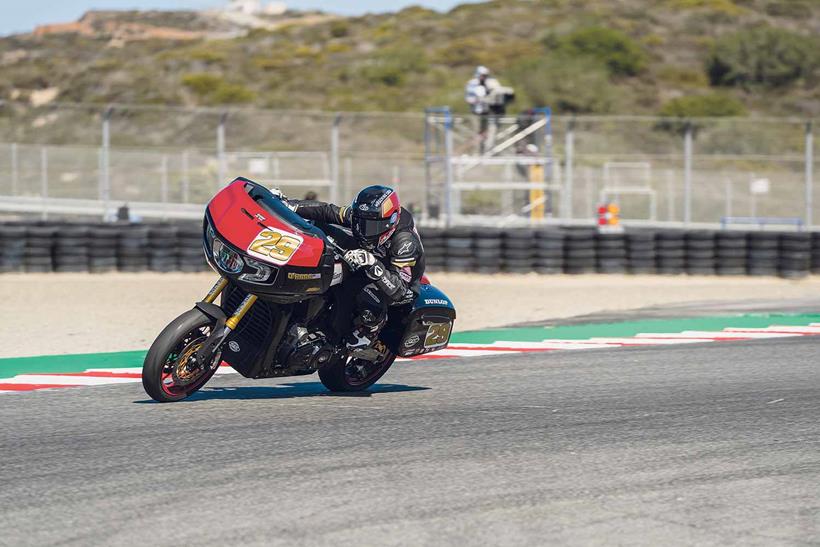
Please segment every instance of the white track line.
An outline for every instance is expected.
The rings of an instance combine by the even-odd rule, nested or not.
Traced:
[[[63,385],[69,386],[73,385],[82,386],[113,384],[141,382],[140,378],[119,378],[106,376],[102,377],[75,375],[77,376],[63,375],[33,374],[22,374],[9,379],[0,380],[1,384],[40,384]]]
[[[662,337],[657,337],[652,336],[643,338],[608,338],[604,337],[598,338],[591,338],[590,341],[624,345],[663,345],[712,342],[716,340],[712,338],[705,338],[683,337],[678,338]]]

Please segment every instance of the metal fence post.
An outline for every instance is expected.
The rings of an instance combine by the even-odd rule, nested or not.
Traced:
[[[44,201],[48,198],[48,155],[46,146],[41,146],[40,150],[41,196]],[[48,218],[48,209],[46,204],[44,202],[42,212],[42,219],[44,220]]]
[[[217,188],[221,188],[226,182],[226,173],[227,169],[225,151],[226,144],[225,139],[225,129],[228,113],[226,112],[221,115],[217,130],[217,145],[218,167],[218,175]]]
[[[813,131],[812,122],[808,121],[805,127],[805,201],[806,205],[805,216],[805,223],[807,227],[813,226]]]
[[[568,123],[567,130],[565,137],[565,164],[562,215],[563,219],[571,219],[573,216],[572,212],[574,175],[574,133],[575,119],[573,116]]]
[[[17,193],[19,181],[18,150],[18,146],[17,143],[12,143],[10,151],[11,155],[11,195],[16,195]]]
[[[452,188],[453,182],[452,161],[453,139],[452,130],[453,132],[453,116],[449,110],[445,112],[445,205],[445,226],[450,227],[452,223]]]
[[[687,120],[686,125],[684,139],[684,224],[688,225],[691,221],[691,204],[692,197],[691,193],[692,177],[692,160],[693,130],[692,123]]]
[[[108,107],[103,114],[102,129],[102,143],[100,159],[100,197],[104,204],[103,219],[107,214],[111,194],[110,169],[110,121],[113,111],[113,107]]]
[[[338,198],[339,174],[339,128],[342,118],[341,114],[337,113],[334,118],[331,130],[330,170],[331,178],[330,201],[335,204]]]
[[[168,165],[168,155],[163,155],[161,159],[161,167],[160,190],[160,199],[162,203],[168,203],[168,184],[169,180]]]
[[[188,150],[183,151],[181,160],[182,162],[182,203],[188,203],[190,198],[190,183],[189,160],[189,154]]]
[[[726,176],[725,183],[725,217],[732,217],[732,203],[733,199],[732,192],[732,182],[730,178]]]

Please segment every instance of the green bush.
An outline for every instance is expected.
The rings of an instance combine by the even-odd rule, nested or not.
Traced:
[[[769,2],[766,6],[765,10],[767,14],[777,17],[785,17],[795,19],[810,19],[812,16],[812,8],[808,1],[798,0],[778,0],[780,1]]]
[[[205,104],[228,104],[252,102],[255,98],[255,94],[244,86],[240,84],[227,82],[221,77],[217,75],[208,73],[196,73],[183,76],[182,81],[183,85],[190,90],[202,100]]]
[[[580,29],[558,38],[557,45],[563,52],[571,56],[588,56],[604,64],[613,75],[633,76],[642,71],[646,65],[647,57],[641,46],[624,33],[620,31],[604,27],[593,26]],[[550,47],[550,40],[545,44]]]
[[[599,113],[608,112],[612,107],[614,100],[606,69],[600,63],[588,58],[576,58],[560,55],[551,57],[541,57],[527,59],[513,66],[508,74],[512,84],[520,95],[518,103],[523,105],[527,101],[534,106],[550,106],[558,113]]]
[[[334,20],[330,25],[330,31],[331,35],[335,38],[340,38],[348,36],[350,32],[350,25],[346,20],[340,19],[338,20]]]
[[[730,96],[720,93],[712,93],[704,95],[691,95],[673,99],[664,104],[660,111],[660,115],[667,117],[689,118],[698,117],[724,117],[741,116],[745,114],[745,108],[742,103]]]
[[[815,38],[772,27],[758,27],[739,31],[721,38],[716,42],[707,61],[706,70],[712,85],[749,87],[755,85],[773,88],[790,84],[814,74],[818,65],[818,49],[820,42]]]
[[[362,74],[369,82],[394,87],[400,87],[408,81],[408,76],[416,75],[426,72],[429,67],[424,51],[407,43],[402,46],[396,46],[384,49],[362,69]]]

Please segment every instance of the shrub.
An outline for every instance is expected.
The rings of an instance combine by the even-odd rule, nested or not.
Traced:
[[[523,101],[529,100],[533,106],[550,106],[558,112],[587,113],[600,113],[609,111],[612,107],[613,99],[606,69],[599,63],[591,59],[583,58],[573,58],[562,55],[551,57],[530,58],[514,65],[509,74],[512,83],[520,94],[524,96]]]
[[[709,93],[711,94],[685,96],[670,100],[660,109],[660,115],[667,117],[689,118],[696,117],[724,117],[741,116],[745,114],[745,109],[742,103],[730,96],[720,93]]]
[[[381,84],[393,87],[399,87],[406,82],[407,76],[426,72],[429,67],[424,51],[411,45],[397,46],[383,49],[362,71],[363,76],[372,83]]]
[[[182,81],[183,85],[190,90],[208,104],[222,104],[245,103],[253,101],[256,98],[254,93],[241,84],[228,82],[218,75],[207,73],[196,73],[183,76]]]
[[[593,26],[577,30],[558,39],[558,47],[567,54],[573,56],[588,56],[604,64],[613,75],[620,75],[629,76],[636,75],[644,69],[647,58],[642,48],[626,34],[618,30],[602,27]]]
[[[330,25],[330,34],[335,38],[340,38],[348,36],[350,32],[350,25],[346,20],[338,19],[333,21]]]
[[[790,84],[802,78],[809,77],[816,71],[818,63],[817,49],[820,45],[817,39],[798,34],[782,29],[770,27],[758,27],[739,31],[719,39],[715,44],[707,61],[706,70],[712,85],[721,86],[739,86],[746,87],[757,85],[773,88]]]

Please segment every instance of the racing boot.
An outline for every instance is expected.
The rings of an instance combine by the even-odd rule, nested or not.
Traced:
[[[385,322],[385,318],[379,319],[371,310],[364,310],[361,315],[354,320],[355,328],[348,337],[346,344],[348,350],[351,357],[369,361],[377,361],[381,356],[383,352],[373,346],[375,341],[376,343],[380,331]]]

